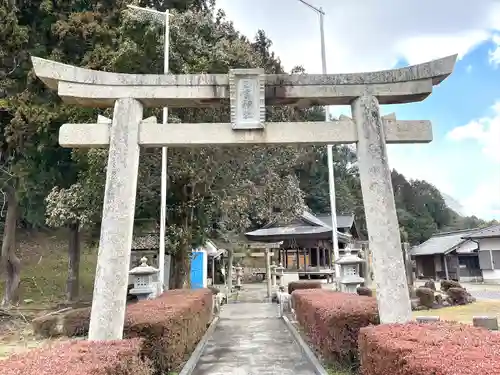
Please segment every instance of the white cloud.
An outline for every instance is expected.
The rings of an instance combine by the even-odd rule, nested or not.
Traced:
[[[479,179],[477,186],[471,194],[462,200],[462,202],[468,214],[474,214],[480,217],[489,218],[500,218],[500,99],[491,108],[491,115],[475,119],[464,125],[455,128],[447,134],[447,139],[458,142],[475,142],[480,146],[483,157],[478,157],[479,162],[477,168],[487,168],[489,173],[485,173],[485,177]],[[470,151],[469,157],[474,159],[473,151]],[[466,171],[463,172],[468,175]]]
[[[492,37],[492,41],[495,45],[493,49],[489,51],[489,61],[492,66],[497,67],[500,65],[500,35],[495,35]]]
[[[496,0],[482,0],[471,6],[470,0],[424,0],[420,1],[408,0],[310,0],[316,7],[323,7],[325,13],[325,32],[328,72],[348,72],[392,68],[401,58],[413,64],[456,53],[462,57],[483,42],[492,39],[496,31],[500,31],[500,3]],[[249,37],[253,37],[258,28],[264,29],[274,44],[274,48],[288,69],[300,63],[310,72],[321,72],[319,25],[317,14],[297,0],[217,0],[218,6],[224,8],[230,19],[234,20],[237,28]]]
[[[445,154],[437,158],[433,150],[433,144],[416,144],[412,145],[388,145],[388,156],[391,169],[395,169],[399,172],[404,174],[407,179],[412,179],[425,180],[431,183],[441,191],[453,197],[457,197],[458,194],[452,181],[454,180],[453,172],[448,166],[453,156]],[[430,164],[434,167],[429,168]]]
[[[492,115],[473,120],[466,124],[455,128],[446,135],[452,140],[459,141],[472,140],[478,143],[481,147],[484,154],[493,161],[500,163],[500,99],[492,107]],[[498,194],[500,195],[500,189]]]
[[[415,64],[454,54],[462,58],[484,42],[491,42],[500,46],[500,2],[496,0],[481,0],[471,5],[471,0],[334,0],[306,0],[312,4],[323,8],[326,14],[324,18],[327,60],[327,69],[329,73],[371,71],[392,68],[402,60]],[[388,151],[391,167],[395,168],[410,178],[424,179],[434,184],[441,190],[459,200],[471,213],[489,218],[500,218],[500,212],[494,208],[500,195],[500,181],[471,179],[464,175],[463,168],[478,170],[477,166],[484,166],[480,152],[473,158],[462,151],[463,145],[450,140],[463,140],[472,138],[482,147],[485,156],[499,158],[500,142],[499,124],[500,120],[500,107],[491,117],[480,119],[454,131],[446,140],[436,139],[431,145],[418,145],[390,146]],[[274,50],[288,70],[297,65],[302,65],[310,73],[321,72],[320,37],[318,15],[297,0],[217,0],[217,5],[225,10],[230,20],[234,21],[235,27],[249,38],[253,38],[258,29],[263,29],[272,41]],[[490,60],[491,64],[500,63],[500,47],[484,57],[485,61]],[[330,113],[335,116],[342,114],[350,115],[350,107],[338,106],[330,108]],[[472,70],[471,66],[463,68],[467,74]]]
[[[474,215],[486,219],[500,219],[500,166],[496,175],[492,174],[491,179],[480,184],[473,193],[462,202],[467,215]]]

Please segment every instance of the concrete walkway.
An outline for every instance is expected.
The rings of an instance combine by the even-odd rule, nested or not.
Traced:
[[[314,367],[308,361],[281,318],[279,318],[277,305],[268,303],[234,303],[223,306],[215,331],[209,340],[192,374],[197,375],[287,375],[315,375]]]

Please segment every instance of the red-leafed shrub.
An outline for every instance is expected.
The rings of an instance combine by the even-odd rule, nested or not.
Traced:
[[[292,294],[294,290],[313,289],[321,289],[323,284],[319,281],[315,281],[303,280],[302,281],[298,281],[290,282],[288,285],[288,294]]]
[[[140,352],[142,346],[141,339],[125,340],[101,342],[77,341],[70,342],[50,348],[33,350],[29,352],[12,356],[0,362],[0,375],[129,375],[153,375],[153,370],[148,361],[142,360]]]
[[[359,353],[361,365],[361,374],[367,375],[500,375],[500,335],[486,330],[456,323],[444,322],[428,324],[419,324],[415,323],[383,325],[363,328],[360,332],[359,339]]]
[[[311,342],[320,352],[328,360],[344,363],[355,363],[357,358],[357,341],[360,328],[373,324],[379,324],[379,319],[377,305],[375,297],[359,296],[355,294],[340,293],[324,290],[297,290],[292,295],[293,301],[298,322],[304,329]]]
[[[128,306],[125,321],[124,335],[129,338],[140,337],[145,339],[142,352],[151,359],[157,373],[167,373],[177,368],[193,350],[206,331],[211,319],[213,295],[211,290],[207,289],[197,290],[177,290],[167,291],[157,299],[144,301]]]

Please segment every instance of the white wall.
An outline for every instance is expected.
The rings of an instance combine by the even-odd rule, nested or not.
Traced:
[[[483,281],[491,283],[500,283],[500,262],[499,264],[498,259],[500,252],[500,238],[487,238],[478,240],[479,246],[481,252],[488,252],[495,262],[494,269],[490,270],[482,269],[483,276]]]
[[[477,243],[468,240],[459,245],[456,250],[457,250],[458,253],[468,252],[472,252],[472,251],[477,249],[478,247]]]
[[[208,286],[208,258],[207,251],[205,250],[203,250],[203,284],[204,288],[207,288]]]
[[[484,270],[482,271],[483,277],[483,281],[486,282],[491,283],[500,284],[500,270]]]
[[[500,238],[486,238],[484,239],[480,239],[479,241],[480,249],[481,251],[486,250],[499,250],[500,252]]]

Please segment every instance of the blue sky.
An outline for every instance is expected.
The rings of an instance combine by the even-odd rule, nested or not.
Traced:
[[[459,57],[454,73],[439,86],[435,87],[432,95],[423,102],[382,108],[383,113],[395,112],[398,119],[419,120],[432,120],[435,141],[424,145],[390,145],[388,150],[391,169],[395,168],[409,178],[425,179],[460,202],[466,214],[473,214],[486,219],[500,218],[500,0],[486,0],[473,3],[467,0],[414,1],[410,0],[309,0],[315,6],[324,8],[328,73],[382,70],[419,63],[457,53]],[[319,22],[317,14],[296,0],[217,0],[217,5],[225,10],[228,18],[233,21],[237,29],[249,37],[253,37],[258,29],[263,29],[273,42],[273,49],[288,70],[296,65],[303,65],[309,73],[321,72]],[[350,114],[350,108],[334,107],[331,114]]]

